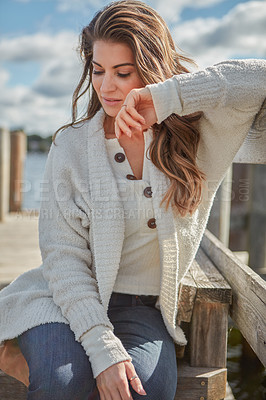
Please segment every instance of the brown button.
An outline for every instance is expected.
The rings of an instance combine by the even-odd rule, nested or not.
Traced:
[[[129,174],[125,176],[127,177],[126,178],[130,180],[136,180],[137,178],[133,175]]]
[[[123,162],[125,159],[125,155],[122,153],[117,153],[116,155],[115,153],[114,159],[115,157],[115,161],[117,161],[119,163]]]
[[[151,187],[147,187],[143,190],[145,191],[143,192],[145,197],[150,198],[152,197],[152,192]]]
[[[152,219],[148,220],[147,224],[149,228],[153,229],[156,228],[156,222],[155,218],[150,218]]]

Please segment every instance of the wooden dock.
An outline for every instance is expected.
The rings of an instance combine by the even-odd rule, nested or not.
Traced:
[[[34,211],[30,212],[14,212],[7,215],[4,222],[0,223],[0,288],[2,288],[8,284],[21,274],[35,267],[41,266],[41,256],[38,243],[38,213]]]
[[[41,264],[41,257],[38,242],[38,213],[33,211],[31,212],[9,213],[4,222],[0,224],[0,287],[4,287],[22,273]],[[204,352],[206,360],[203,360],[206,368],[200,368],[200,364],[197,359],[197,347],[192,351],[193,347],[191,347],[191,353],[190,362],[195,365],[199,365],[199,367],[185,367],[180,359],[181,364],[180,375],[181,379],[180,383],[183,395],[188,388],[184,387],[189,384],[188,396],[183,398],[192,400],[191,391],[194,386],[193,399],[200,398],[205,400],[222,398],[225,400],[235,400],[228,384],[226,388],[226,396],[224,387],[226,380],[226,343],[221,347],[222,353],[217,360],[211,360],[217,364],[217,368],[208,368],[208,345],[201,342],[200,347]],[[232,289],[223,282],[223,278],[218,276],[211,268],[210,261],[206,260],[200,252],[196,262],[191,270],[191,277],[184,283],[183,291],[184,301],[188,294],[191,302],[200,305],[199,321],[197,325],[201,324],[202,307],[208,308],[208,302],[215,301],[217,307],[219,302],[224,303],[218,306],[227,309],[230,302],[231,296],[229,292]],[[0,397],[4,400],[14,399],[19,400],[24,400],[26,395],[26,388],[20,383],[4,374],[0,370]],[[186,308],[181,311],[180,319],[184,321],[189,321],[192,317]],[[207,342],[213,336],[213,332],[205,332]],[[215,275],[217,279],[209,281],[208,274]],[[200,286],[196,289],[194,283],[191,283],[193,279],[199,282]],[[218,285],[222,298],[216,299],[218,291]],[[228,311],[224,311],[225,317]],[[227,330],[227,322],[224,325]],[[197,332],[194,332],[194,336],[197,336]],[[181,398],[179,394],[176,398]],[[219,322],[213,324],[216,326]],[[224,336],[226,339],[226,330]],[[191,303],[192,310],[194,307]],[[222,395],[219,397],[218,392]]]

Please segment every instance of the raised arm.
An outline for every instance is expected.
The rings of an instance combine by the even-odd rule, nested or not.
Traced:
[[[132,131],[131,127],[137,122],[143,124],[141,118],[145,117],[145,122],[144,127],[148,127],[156,122],[160,123],[169,116],[174,113],[182,116],[201,111],[206,114],[221,110],[222,109],[237,110],[236,116],[239,120],[239,123],[242,123],[239,112],[243,112],[242,118],[253,116],[258,112],[266,96],[266,61],[262,60],[236,60],[232,61],[226,61],[200,71],[178,75],[157,84],[148,85],[142,89],[133,89],[127,97],[124,103],[127,107],[122,107],[116,119],[116,132],[117,136]],[[245,117],[244,112],[248,112]]]

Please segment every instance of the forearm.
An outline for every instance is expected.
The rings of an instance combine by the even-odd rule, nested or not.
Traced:
[[[94,379],[103,371],[112,365],[127,360],[132,361],[132,359],[127,352],[119,338],[115,336],[111,329],[105,326],[100,325],[93,328],[89,331],[84,334],[80,339],[81,344],[89,357],[91,363]]]
[[[224,62],[197,72],[172,76],[172,78],[157,84],[147,85],[152,95],[156,113],[158,118],[158,123],[160,123],[173,113],[180,115],[187,115],[199,111],[207,111],[211,109],[226,107],[234,107],[242,111],[254,109],[254,113],[258,111],[265,97],[266,91],[266,62],[263,60],[255,60],[237,61],[232,61]]]

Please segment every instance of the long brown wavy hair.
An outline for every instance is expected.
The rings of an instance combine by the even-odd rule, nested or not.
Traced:
[[[72,105],[72,122],[58,129],[53,137],[53,143],[58,132],[81,121],[90,120],[102,106],[92,85],[92,62],[94,41],[101,40],[124,43],[130,47],[134,55],[137,72],[145,85],[161,82],[175,75],[190,72],[181,62],[195,64],[191,59],[177,52],[176,47],[166,23],[156,11],[146,4],[136,0],[122,0],[108,4],[95,15],[89,25],[82,30],[80,44],[80,53],[84,66],[81,78],[73,94]],[[184,216],[188,213],[192,214],[196,209],[201,199],[202,186],[205,175],[198,168],[196,164],[196,157],[200,136],[197,126],[200,118],[200,113],[181,117],[173,114],[161,123],[153,125],[153,139],[150,146],[150,158],[154,165],[170,178],[170,185],[161,203],[166,202],[166,210],[171,202],[174,213]],[[85,93],[88,99],[87,113],[78,119],[77,106],[78,102]]]

